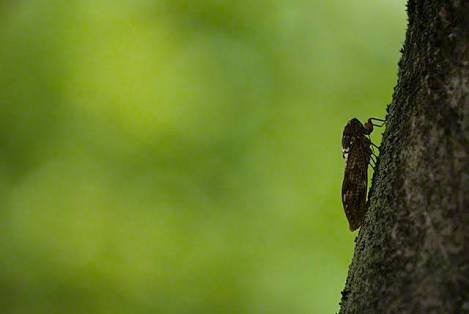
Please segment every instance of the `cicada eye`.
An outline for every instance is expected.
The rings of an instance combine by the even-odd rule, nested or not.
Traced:
[[[366,130],[365,134],[371,134],[373,130],[373,124],[371,120],[372,119],[368,119],[368,120],[364,125],[365,130]]]

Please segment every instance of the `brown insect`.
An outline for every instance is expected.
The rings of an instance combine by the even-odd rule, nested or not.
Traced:
[[[372,147],[372,143],[369,136],[373,130],[373,126],[384,126],[385,120],[370,118],[364,125],[356,118],[350,120],[344,128],[342,140],[342,150],[345,161],[345,167],[344,178],[342,186],[342,201],[346,216],[349,223],[350,230],[354,231],[362,225],[367,209],[367,199],[368,165],[372,159],[373,154]],[[372,121],[378,121],[382,124],[376,124]]]

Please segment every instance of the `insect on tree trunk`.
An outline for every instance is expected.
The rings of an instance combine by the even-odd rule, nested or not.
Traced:
[[[469,4],[469,0],[409,0],[407,7],[408,15],[408,28],[399,66],[399,75],[392,102],[388,107],[387,122],[369,196],[369,208],[356,240],[355,251],[342,297],[340,313],[469,313],[469,173]]]

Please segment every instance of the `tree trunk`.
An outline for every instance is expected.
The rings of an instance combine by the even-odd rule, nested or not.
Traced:
[[[380,155],[369,195],[370,204],[366,218],[357,238],[354,256],[342,296],[340,313],[469,313],[469,210],[468,206],[469,190],[468,169],[469,125],[469,0],[409,0],[407,7],[408,15],[408,28],[399,66],[399,75],[392,102],[388,107],[387,122],[380,151]]]

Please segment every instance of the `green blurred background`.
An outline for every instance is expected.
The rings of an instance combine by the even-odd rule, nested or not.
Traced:
[[[396,81],[397,63],[406,25],[404,1],[316,1],[218,0],[48,1],[4,0],[0,2],[0,304],[1,313],[327,313],[336,312],[355,245],[342,209],[340,194],[343,166],[340,144],[342,129],[349,118],[384,117]]]

